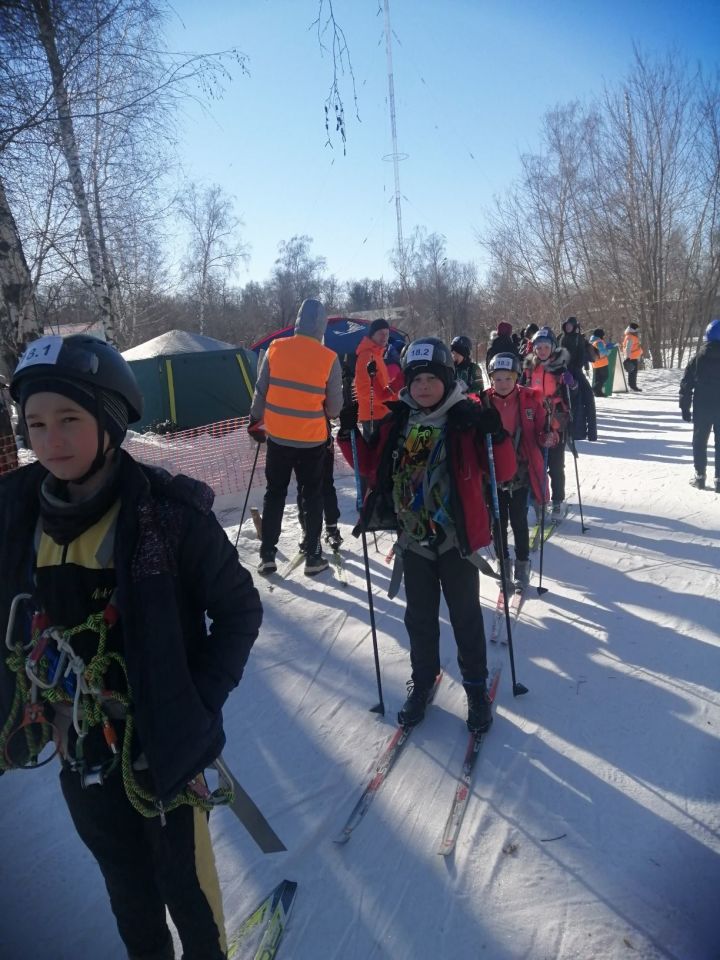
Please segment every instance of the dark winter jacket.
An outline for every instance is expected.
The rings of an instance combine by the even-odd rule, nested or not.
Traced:
[[[136,730],[158,798],[165,803],[182,790],[190,779],[214,761],[225,743],[221,711],[228,694],[239,682],[262,620],[262,606],[249,574],[239,565],[236,553],[212,511],[213,493],[204,483],[139,464],[123,451],[121,502],[114,543],[117,601]],[[33,593],[34,537],[39,511],[38,491],[46,472],[38,462],[0,479],[0,629],[5,632],[11,601],[19,592]],[[15,686],[15,675],[8,671],[4,657],[0,657],[0,723],[6,723]],[[212,623],[206,627],[206,612]]]
[[[461,554],[466,557],[491,542],[491,524],[485,496],[485,483],[489,471],[483,429],[490,416],[499,427],[499,419],[493,411],[487,411],[476,401],[462,398],[449,409],[447,415],[447,449],[450,503],[450,509]],[[371,442],[366,444],[361,436],[357,436],[358,467],[361,474],[368,478],[369,489],[364,501],[359,528],[367,531],[380,530],[398,530],[398,524],[393,497],[393,476],[398,450],[403,441],[411,411],[407,403],[395,402],[390,405],[390,413],[380,424]],[[509,481],[516,473],[516,459],[511,441],[503,431],[501,439],[494,443],[494,455],[497,483]],[[339,445],[348,462],[353,463],[350,440],[339,437]]]
[[[456,379],[466,384],[468,393],[478,393],[482,392],[484,385],[480,366],[476,363],[468,358],[464,358],[460,363],[455,365],[455,373]]]
[[[686,416],[693,407],[696,415],[701,414],[706,417],[711,416],[716,417],[720,416],[720,341],[711,341],[703,344],[696,355],[687,365],[680,386],[679,406]]]
[[[491,340],[486,355],[486,369],[493,356],[499,353],[510,353],[519,357],[519,352],[518,347],[511,335],[499,334],[495,334]]]
[[[583,369],[597,358],[597,352],[578,329],[576,329],[569,333],[563,332],[559,338],[558,345],[566,350],[569,356],[568,365],[569,370],[576,376],[580,375]]]

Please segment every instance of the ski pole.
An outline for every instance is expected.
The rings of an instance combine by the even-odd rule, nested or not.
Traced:
[[[370,620],[376,675],[379,697],[379,703],[372,707],[370,712],[380,713],[384,717],[385,709],[382,691],[378,645],[371,582],[366,534],[362,516],[360,518],[361,534]],[[351,432],[351,444],[356,485],[356,503],[358,511],[362,511],[363,499],[361,488],[361,482],[359,470],[356,431],[356,427]]]
[[[239,525],[235,543],[235,549],[237,550],[240,532],[244,518],[256,467],[260,450],[260,443],[256,443],[256,451],[247,488],[246,494],[243,506]]]
[[[370,413],[371,433],[374,429],[374,382],[377,371],[377,365],[375,360],[371,359],[368,363],[366,368],[370,379]]]
[[[492,438],[491,434],[486,434],[486,444],[490,474],[493,510],[497,540],[500,548],[499,553],[501,580],[501,586],[503,593],[504,605],[508,642],[508,647],[511,670],[513,693],[514,697],[527,693],[529,689],[521,683],[517,681],[516,677],[508,597],[504,550],[500,518],[500,514]]]
[[[538,597],[544,595],[549,589],[542,586],[543,572],[544,546],[544,533],[546,510],[548,480],[547,467],[548,469],[549,451],[546,446],[543,455],[544,462],[543,487],[543,500],[541,505],[540,544],[539,584],[537,588]]]
[[[382,716],[385,716],[385,707],[383,698],[380,668],[378,644],[373,601],[366,533],[363,526],[361,533],[368,602],[376,675],[379,698],[378,704],[370,708],[370,712],[378,713]]]
[[[585,525],[584,521],[580,487],[578,463],[578,454],[575,443],[573,425],[573,412],[569,386],[566,385],[566,393],[568,402],[569,414],[568,437],[570,443],[571,451],[573,455],[576,478],[577,491],[582,533],[586,533],[589,528]]]

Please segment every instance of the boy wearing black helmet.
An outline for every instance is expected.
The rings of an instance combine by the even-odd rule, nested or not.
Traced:
[[[14,374],[10,390],[26,422],[26,436],[39,461],[0,479],[0,630],[9,629],[12,655],[0,658],[0,770],[34,765],[43,744],[53,739],[61,757],[60,787],[77,831],[97,861],[104,878],[121,937],[131,958],[173,960],[174,950],[166,919],[166,904],[177,927],[186,958],[221,960],[226,948],[221,899],[207,825],[207,794],[202,771],[218,757],[224,743],[221,709],[228,694],[239,681],[263,616],[257,591],[212,512],[212,491],[202,483],[137,463],[121,446],[129,422],[140,420],[143,400],[130,366],[112,346],[91,336],[44,337],[30,344]]]
[[[500,416],[466,397],[463,386],[455,380],[453,359],[447,346],[436,338],[428,337],[411,342],[403,358],[405,386],[369,445],[358,438],[359,468],[370,480],[359,524],[366,530],[397,530],[393,586],[403,573],[407,604],[404,620],[410,639],[412,673],[407,698],[399,714],[399,723],[410,727],[421,721],[440,665],[439,652],[440,631],[439,610],[441,592],[446,599],[458,652],[458,662],[468,702],[467,728],[478,733],[488,728],[493,717],[486,689],[487,668],[485,636],[479,597],[479,575],[476,552],[491,541],[489,513],[483,492],[488,469],[485,451],[485,434],[498,434],[495,457],[498,481],[509,479],[516,470],[513,446],[501,432]],[[353,426],[344,418],[340,419],[345,433]],[[341,438],[342,449],[348,456],[348,440]]]
[[[472,344],[468,336],[457,336],[452,341],[450,346],[452,357],[455,367],[455,375],[458,380],[465,383],[467,393],[480,394],[484,386],[480,365],[471,360]]]

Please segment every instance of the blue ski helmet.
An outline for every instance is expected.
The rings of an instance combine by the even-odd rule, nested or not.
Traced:
[[[704,340],[707,342],[720,342],[720,318],[714,318],[707,326],[704,336]]]
[[[546,342],[550,344],[553,349],[557,346],[557,341],[555,336],[551,329],[545,326],[540,328],[533,336],[532,341],[533,346],[537,345],[540,342]]]

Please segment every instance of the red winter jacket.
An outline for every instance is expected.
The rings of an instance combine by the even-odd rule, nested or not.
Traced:
[[[518,436],[512,437],[518,461],[526,463],[533,496],[536,502],[541,503],[543,499],[547,502],[549,498],[547,484],[544,480],[545,469],[542,444],[548,433],[548,414],[544,403],[537,391],[517,384],[512,392],[505,398],[499,396],[491,386],[484,394],[498,411],[503,421],[503,427],[508,431],[511,420],[517,422]],[[512,411],[508,411],[508,407],[512,404],[516,405]]]
[[[475,400],[463,399],[448,410],[446,434],[451,512],[461,554],[466,557],[491,542],[491,522],[485,495],[485,487],[490,475],[484,436],[474,423],[483,409]],[[390,415],[382,421],[371,443],[366,443],[360,435],[356,435],[359,473],[367,480],[368,486],[358,526],[366,531],[381,530],[397,530],[397,520],[392,496],[395,455],[404,435],[404,429],[411,410],[405,403],[392,403]],[[496,479],[498,483],[510,481],[517,471],[515,452],[509,437],[493,444]],[[348,462],[353,465],[351,441],[338,435],[338,443]]]

